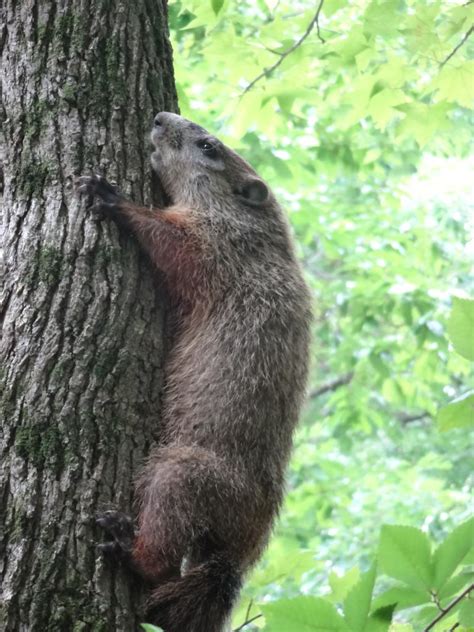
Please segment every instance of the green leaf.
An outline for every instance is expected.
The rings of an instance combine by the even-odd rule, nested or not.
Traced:
[[[474,518],[463,523],[453,530],[438,547],[433,555],[434,577],[434,581],[433,586],[437,591],[441,590],[474,545]]]
[[[414,70],[412,65],[407,62],[407,60],[397,54],[387,53],[387,60],[385,64],[380,65],[376,73],[377,81],[382,83],[385,87],[397,88],[401,88],[406,82],[416,78],[416,73]]]
[[[282,582],[284,579],[291,578],[299,582],[302,574],[314,568],[315,562],[313,553],[300,548],[297,542],[289,538],[279,537],[273,539],[268,550],[268,563],[257,568],[252,577],[253,584],[260,586],[265,586],[276,581]]]
[[[394,108],[407,102],[408,99],[402,90],[392,89],[383,89],[371,97],[368,107],[368,112],[372,117],[379,128],[383,130],[394,117],[400,116],[399,110]]]
[[[450,578],[439,592],[438,595],[440,599],[446,599],[462,591],[463,588],[474,581],[474,571],[470,570],[468,566],[463,566],[462,571],[458,574]],[[466,563],[467,556],[464,560]]]
[[[404,120],[400,122],[397,131],[397,135],[409,138],[414,138],[420,147],[424,147],[435,135],[439,131],[449,126],[449,120],[446,113],[452,108],[448,103],[442,102],[437,104],[412,103],[406,105],[402,105],[398,108],[405,114]]]
[[[395,605],[392,605],[377,609],[374,613],[372,613],[369,618],[366,627],[364,628],[364,632],[387,632],[389,629],[392,621],[393,613],[395,609]]]
[[[377,160],[381,157],[381,151],[382,150],[373,148],[373,149],[368,150],[364,157],[363,162],[364,165],[372,163]]]
[[[366,69],[376,54],[376,51],[372,48],[366,48],[366,49],[357,54],[355,58],[358,70],[362,72]]]
[[[355,56],[363,50],[367,48],[367,38],[359,31],[361,30],[353,29],[348,32],[347,37],[343,38],[334,47],[335,52],[343,59],[345,63],[349,63],[354,60]]]
[[[162,628],[155,626],[151,624],[141,624],[141,626],[145,631],[146,632],[163,632]]]
[[[325,0],[323,7],[323,13],[326,17],[330,17],[342,8],[347,5],[347,0]]]
[[[395,0],[386,0],[381,2],[375,1],[370,2],[363,17],[363,27],[364,31],[388,38],[397,34],[398,22],[399,16],[396,12],[397,4]]]
[[[334,606],[328,601],[321,598],[306,596],[302,596],[291,599],[282,599],[272,603],[262,604],[261,608],[271,632],[349,632],[349,629],[343,619],[337,612]]]
[[[469,60],[462,62],[456,62],[457,66],[453,66],[453,62],[446,64],[432,83],[432,87],[436,89],[438,100],[443,99],[449,102],[455,102],[464,107],[471,108],[474,100],[474,61]]]
[[[211,5],[213,10],[216,15],[218,15],[222,8],[224,4],[225,0],[211,0]]]
[[[462,31],[461,38],[470,25],[470,20],[472,12],[467,2],[464,6],[454,6],[447,14],[446,35],[447,39]]]
[[[432,582],[430,544],[426,534],[414,527],[384,525],[381,532],[378,557],[381,570],[388,575],[395,578],[419,590],[429,590]]]
[[[465,597],[461,605],[459,612],[459,623],[468,627],[472,627],[474,623],[474,599],[468,598],[470,597]]]
[[[376,598],[373,603],[373,607],[377,609],[391,605],[395,605],[397,610],[401,610],[406,608],[410,608],[415,606],[430,602],[431,598],[428,592],[424,591],[419,591],[403,586],[397,586],[389,589]]]
[[[437,416],[439,430],[443,432],[455,428],[474,427],[474,393],[468,393],[440,409]]]
[[[474,361],[474,299],[468,299],[457,297],[453,297],[453,307],[448,321],[447,328],[448,335],[457,353],[470,360]]]
[[[350,628],[354,632],[363,632],[367,622],[371,603],[376,571],[376,567],[374,563],[369,571],[363,574],[358,582],[350,591],[345,600],[343,605],[344,617]]]
[[[332,592],[331,598],[336,602],[342,603],[353,586],[359,581],[360,575],[359,568],[354,567],[340,577],[335,572],[331,572],[329,576],[329,582]]]
[[[362,75],[353,81],[349,89],[347,96],[347,112],[338,123],[338,127],[345,129],[359,122],[359,120],[367,115],[367,111],[368,103],[374,87],[375,78],[370,75]]]

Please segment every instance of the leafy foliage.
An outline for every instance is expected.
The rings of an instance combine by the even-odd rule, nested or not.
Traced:
[[[455,297],[453,299],[453,308],[448,323],[448,334],[455,350],[461,355],[470,360],[474,360],[474,300]],[[439,429],[443,431],[455,428],[474,428],[474,392],[471,391],[464,394],[440,410],[438,414]]]
[[[432,544],[425,533],[413,527],[399,526],[384,526],[380,537],[377,558],[366,573],[360,574],[357,569],[352,569],[342,576],[332,575],[330,582],[332,593],[326,597],[302,596],[278,600],[263,604],[261,608],[265,621],[265,629],[274,632],[332,631],[351,632],[382,632],[399,628],[392,621],[395,611],[409,611],[410,624],[402,628],[407,632],[417,629],[414,625],[425,623],[438,613],[445,612],[441,626],[433,626],[434,630],[446,630],[448,625],[460,624],[459,629],[473,622],[468,620],[473,605],[467,596],[474,591],[474,570],[471,563],[474,552],[474,518],[461,524],[432,552]],[[461,599],[453,599],[452,595],[459,590]],[[384,577],[390,578],[383,589]]]
[[[453,302],[453,308],[448,323],[448,334],[455,350],[464,357],[470,360],[474,360],[474,300],[454,297]]]
[[[289,478],[289,492],[276,534],[264,559],[251,576],[234,619],[234,628],[249,620],[244,630],[388,630],[402,632],[425,627],[472,582],[469,514],[474,394],[472,390],[473,299],[467,243],[472,201],[471,108],[473,101],[473,4],[464,0],[368,0],[311,2],[307,0],[173,0],[169,6],[181,113],[197,121],[242,153],[269,183],[289,211],[300,255],[315,298],[314,355],[310,394],[297,437]],[[467,627],[473,602],[466,597],[433,630]]]

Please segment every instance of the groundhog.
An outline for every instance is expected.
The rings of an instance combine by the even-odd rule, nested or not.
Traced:
[[[137,522],[135,530],[132,521],[120,512],[106,512],[97,519],[111,539],[101,548],[108,553],[120,553],[152,586],[147,618],[168,632],[221,632],[228,621],[245,573],[256,563],[264,549],[284,494],[284,479],[307,376],[310,316],[310,297],[292,247],[287,221],[272,192],[246,161],[201,127],[175,114],[162,112],[155,116],[151,139],[155,148],[150,161],[161,182],[168,203],[164,209],[141,207],[129,201],[101,176],[80,177],[78,190],[96,201],[94,209],[116,221],[136,238],[168,288],[174,336],[166,367],[166,384],[160,421],[164,438],[151,455],[137,482]]]

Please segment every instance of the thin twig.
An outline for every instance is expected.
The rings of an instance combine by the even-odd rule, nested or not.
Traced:
[[[319,19],[322,8],[324,1],[325,0],[320,0],[320,2],[318,6],[314,20],[314,22],[311,26],[311,30],[313,27],[315,22],[317,30],[317,35],[321,43],[323,44],[325,43],[325,39],[321,36],[320,30]]]
[[[246,612],[244,620],[244,622],[249,620],[250,614],[253,604],[253,599],[250,599]]]
[[[277,56],[282,56],[285,54],[279,51],[275,50],[274,50],[266,46],[264,46],[265,50]]]
[[[308,26],[304,34],[288,49],[283,53],[281,53],[279,59],[271,66],[265,69],[255,78],[249,83],[242,94],[242,96],[251,90],[255,85],[259,81],[263,78],[268,76],[276,70],[286,58],[300,46],[310,34],[316,24],[317,35],[321,42],[325,44],[325,41],[321,35],[320,31],[319,20],[320,14],[323,6],[324,0],[320,0],[315,14]]]
[[[314,390],[309,394],[309,398],[312,399],[316,398],[328,392],[333,391],[344,385],[349,384],[355,374],[353,372],[349,372],[339,377],[332,380],[320,386]]]
[[[443,609],[440,613],[424,630],[424,632],[429,632],[441,619],[445,617],[447,613],[451,611],[458,603],[474,589],[474,583],[473,583],[467,588],[455,599]]]
[[[435,604],[440,611],[440,612],[444,614],[445,612],[445,610],[441,605],[439,597],[435,591],[430,591],[430,593]]]
[[[470,36],[474,31],[474,24],[465,34],[461,41],[460,42],[451,52],[444,60],[440,65],[440,68],[443,68],[445,65],[456,53],[464,44]]]
[[[278,10],[281,0],[278,0],[273,8],[273,14],[277,14],[276,13]]]
[[[259,614],[249,619],[248,619],[242,624],[237,628],[232,631],[234,632],[238,632],[240,631],[249,624],[258,619],[263,616],[261,615],[263,614]]]
[[[238,632],[244,628],[247,625],[262,616],[263,615],[259,614],[251,618],[249,618],[252,607],[254,603],[253,599],[251,599],[249,603],[246,611],[245,618],[244,622],[237,628],[232,632]]]

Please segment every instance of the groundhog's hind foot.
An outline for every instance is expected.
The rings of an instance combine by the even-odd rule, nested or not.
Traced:
[[[112,539],[104,543],[99,544],[97,548],[105,554],[113,557],[125,562],[130,562],[135,534],[132,518],[123,513],[118,511],[106,511],[96,516],[96,523],[105,531],[106,535],[112,538]]]

